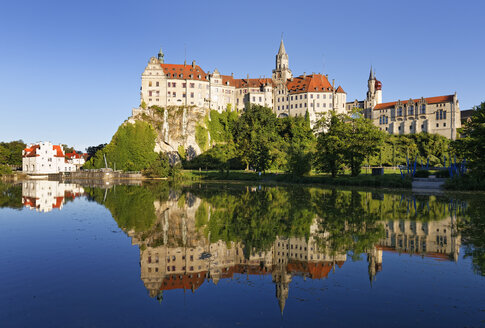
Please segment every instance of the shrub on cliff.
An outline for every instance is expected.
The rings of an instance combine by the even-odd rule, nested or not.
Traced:
[[[149,167],[157,160],[158,156],[154,151],[156,134],[152,126],[148,123],[141,121],[137,121],[133,124],[124,124],[120,126],[110,142],[102,151],[98,151],[95,156],[88,161],[84,167],[88,169],[93,168],[101,168],[105,167],[104,156],[106,156],[108,167],[128,171],[140,171]]]

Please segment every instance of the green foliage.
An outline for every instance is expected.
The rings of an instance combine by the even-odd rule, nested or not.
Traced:
[[[143,174],[147,177],[152,178],[157,178],[166,177],[170,176],[171,172],[171,168],[169,164],[169,160],[167,155],[161,153],[158,155],[158,159],[153,162],[148,168],[144,170]]]
[[[0,208],[9,208],[20,209],[23,207],[22,200],[22,186],[18,185],[6,184],[0,183]]]
[[[2,164],[0,164],[0,176],[4,175],[8,175],[12,173],[12,171],[10,167],[6,165]]]
[[[0,142],[0,164],[7,165],[11,165],[19,167],[22,166],[22,151],[26,148],[26,144],[21,140],[16,141],[8,142]]]
[[[195,129],[195,139],[198,145],[202,151],[203,151],[207,150],[208,144],[208,130],[202,126],[201,125],[197,125]]]
[[[126,171],[141,171],[151,166],[153,162],[157,160],[158,156],[154,151],[155,141],[156,135],[152,126],[147,122],[137,121],[133,124],[124,124],[120,126],[110,142],[105,148],[100,151],[85,164],[84,168],[103,168],[105,165],[103,156],[105,155],[108,163],[108,167],[119,169]]]
[[[177,150],[179,155],[182,160],[185,160],[186,156],[186,154],[185,149],[183,145],[179,145]]]
[[[358,176],[365,159],[376,154],[379,150],[383,142],[385,135],[369,120],[357,113],[353,113],[352,116],[330,112],[319,121],[316,127],[319,132],[317,140],[317,161],[316,165],[322,172],[330,172],[334,177],[338,172],[344,163],[350,167],[352,176]]]
[[[387,135],[384,143],[377,154],[371,157],[369,161],[370,165],[389,166],[406,165],[406,157],[413,161],[417,158],[418,163],[426,165],[428,158],[431,167],[441,165],[444,156],[449,157],[449,148],[450,140],[443,136],[436,134],[430,134],[422,132],[418,134],[398,135]]]
[[[476,106],[469,122],[466,122],[460,132],[464,137],[453,142],[452,149],[462,158],[466,159],[471,170],[472,175],[477,179],[481,181],[485,181],[485,102],[483,102],[478,106]]]
[[[485,204],[483,201],[483,195],[474,196],[470,202],[466,217],[459,221],[459,230],[462,236],[462,241],[465,251],[465,257],[471,257],[474,271],[478,274],[485,276]]]
[[[144,109],[148,108],[147,107],[147,105],[145,101],[143,99],[140,106]]]

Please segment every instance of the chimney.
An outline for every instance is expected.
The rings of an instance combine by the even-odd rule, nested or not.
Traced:
[[[186,66],[186,60],[184,60],[184,66]]]
[[[196,63],[194,59],[192,62],[192,68],[195,68],[195,65]]]
[[[303,78],[306,78],[306,72],[303,73]]]

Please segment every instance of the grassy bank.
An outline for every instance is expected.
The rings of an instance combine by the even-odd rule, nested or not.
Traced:
[[[184,170],[182,174],[183,179],[195,181],[249,181],[274,182],[312,184],[318,184],[342,186],[382,187],[391,188],[411,188],[411,179],[401,179],[400,174],[390,173],[380,176],[375,176],[362,174],[356,177],[352,177],[348,175],[341,175],[333,178],[329,175],[319,174],[301,177],[295,177],[289,174],[281,173],[268,173],[259,175],[258,173],[245,171],[200,171]]]

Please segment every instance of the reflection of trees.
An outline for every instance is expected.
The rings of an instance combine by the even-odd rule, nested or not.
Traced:
[[[483,200],[483,194],[478,197],[475,197],[470,200],[468,209],[467,210],[467,216],[459,221],[459,229],[462,235],[462,240],[465,251],[465,257],[472,257],[473,268],[476,273],[485,276],[485,204]]]
[[[302,236],[309,237],[310,227],[314,214],[311,208],[310,200],[307,189],[299,188],[283,188],[275,187],[269,188],[265,187],[260,189],[246,188],[215,193],[211,191],[197,191],[197,195],[204,199],[206,203],[203,210],[199,208],[196,219],[199,226],[207,219],[206,233],[210,232],[210,241],[214,242],[218,240],[243,242],[248,256],[251,250],[260,251],[269,249],[278,236]],[[207,215],[201,212],[207,209]]]
[[[384,236],[384,226],[379,222],[380,216],[376,213],[369,211],[365,206],[365,197],[360,193],[355,191],[347,192],[334,190],[330,191],[324,190],[315,190],[312,196],[314,206],[316,213],[319,218],[319,227],[320,233],[318,238],[320,247],[327,249],[334,253],[351,252],[354,258],[365,252],[371,250]]]
[[[21,209],[23,205],[22,204],[22,185],[4,184],[0,183],[0,208],[8,207],[9,208]]]
[[[165,200],[168,196],[168,186],[163,184],[154,184],[152,185],[139,186],[129,185],[120,185],[109,189],[91,188],[86,188],[85,191],[89,198],[105,206],[111,213],[120,228],[127,230],[143,231],[149,229],[155,221],[156,218],[154,204],[154,200]]]

